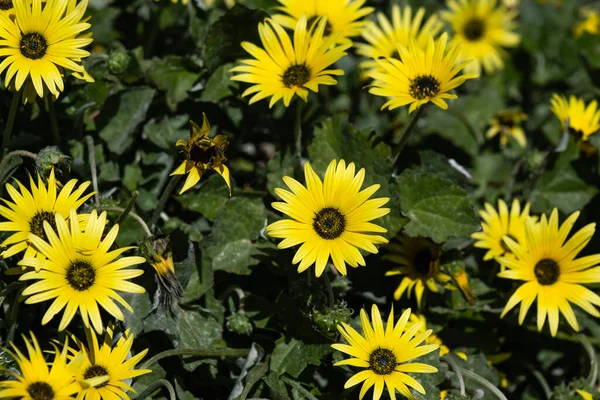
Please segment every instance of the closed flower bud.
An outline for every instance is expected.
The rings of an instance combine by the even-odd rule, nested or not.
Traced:
[[[235,312],[227,318],[226,325],[228,330],[233,333],[240,335],[249,335],[252,333],[253,329],[252,323],[245,313],[241,312]]]

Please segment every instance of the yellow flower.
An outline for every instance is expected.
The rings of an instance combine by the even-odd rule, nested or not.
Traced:
[[[418,315],[413,313],[411,314],[406,326],[407,330],[414,326],[418,324],[419,328],[416,332],[416,334],[420,334],[427,331],[427,321],[424,315]],[[427,337],[426,342],[428,344],[433,344],[439,346],[439,351],[440,357],[444,356],[450,353],[450,349],[445,345],[443,343],[441,339],[431,331],[432,333]]]
[[[85,327],[91,323],[99,334],[104,330],[98,304],[114,317],[122,321],[125,317],[113,299],[133,313],[133,309],[128,304],[116,291],[135,293],[145,293],[144,288],[127,280],[142,275],[143,270],[127,268],[146,261],[143,257],[133,256],[118,258],[124,252],[135,247],[111,249],[119,230],[119,225],[114,225],[107,234],[103,235],[106,222],[106,211],[99,216],[93,209],[86,224],[79,224],[75,210],[71,210],[68,222],[58,213],[55,217],[56,232],[50,223],[44,221],[44,229],[48,242],[34,234],[29,234],[29,241],[48,259],[24,258],[18,265],[41,268],[40,272],[28,272],[21,276],[20,280],[39,280],[23,290],[23,296],[29,296],[24,303],[32,304],[54,299],[44,316],[41,323],[45,325],[64,308],[65,310],[58,329],[62,332],[68,325],[79,308]]]
[[[521,127],[521,122],[527,119],[527,115],[519,110],[503,110],[496,113],[494,118],[492,119],[490,128],[487,132],[487,138],[490,139],[500,134],[500,143],[501,147],[505,147],[511,137],[515,139],[520,146],[524,148],[527,142],[524,131]]]
[[[447,47],[448,34],[444,33],[435,43],[433,37],[429,34],[426,49],[420,48],[414,40],[410,41],[408,47],[398,46],[400,60],[389,58],[377,61],[382,68],[382,72],[376,71],[368,74],[375,81],[371,86],[370,93],[389,98],[382,108],[393,109],[410,104],[409,113],[419,108],[424,104],[431,102],[443,109],[448,109],[447,104],[444,99],[453,99],[458,97],[448,91],[460,86],[467,79],[477,78],[477,74],[464,74],[456,76],[469,62],[456,62],[460,50],[455,46]]]
[[[526,232],[527,240],[523,243],[518,243],[509,238],[503,239],[516,258],[502,257],[497,259],[506,269],[497,275],[502,278],[525,281],[510,298],[502,313],[502,317],[520,302],[519,325],[523,322],[529,308],[537,297],[537,327],[541,332],[547,315],[552,336],[556,335],[559,323],[559,310],[575,332],[579,330],[578,322],[570,304],[574,303],[598,319],[600,314],[595,307],[600,305],[600,296],[581,284],[600,283],[600,254],[592,255],[576,258],[577,254],[587,245],[595,231],[595,223],[589,224],[574,234],[567,240],[568,235],[580,213],[575,211],[559,228],[558,210],[554,209],[549,219],[544,214],[538,224],[529,218],[526,222]]]
[[[91,182],[82,182],[76,190],[77,179],[72,179],[59,190],[55,175],[52,168],[46,185],[39,174],[37,186],[30,176],[30,190],[26,189],[19,181],[15,181],[19,187],[20,192],[8,183],[6,189],[12,201],[4,200],[5,206],[0,206],[0,215],[7,219],[7,222],[0,222],[0,232],[15,232],[1,243],[1,247],[6,248],[1,255],[4,259],[19,253],[25,251],[25,258],[35,257],[39,253],[31,245],[29,238],[30,232],[47,241],[43,226],[45,221],[55,228],[55,215],[60,215],[65,219],[69,217],[71,210],[77,210],[93,193],[83,195]],[[79,220],[86,219],[79,216]],[[38,255],[43,259],[43,255]]]
[[[87,0],[82,0],[70,13],[65,15],[67,2],[59,0],[46,0],[44,7],[41,0],[13,0],[15,11],[14,21],[6,15],[0,14],[0,57],[5,57],[0,66],[0,73],[6,69],[5,85],[13,83],[16,90],[20,90],[29,78],[39,98],[43,97],[46,89],[56,97],[64,90],[64,82],[60,72],[64,69],[81,73],[85,71],[81,63],[82,58],[89,56],[89,52],[81,49],[91,43],[92,39],[88,37],[76,37],[80,33],[89,28],[90,24],[81,21],[87,7]]]
[[[293,218],[278,221],[267,226],[266,230],[271,237],[285,239],[278,244],[278,248],[283,249],[302,244],[294,256],[292,264],[299,264],[297,272],[303,272],[316,262],[315,272],[317,277],[322,274],[330,256],[336,269],[343,275],[347,275],[346,262],[353,267],[364,266],[365,262],[358,248],[373,253],[379,252],[375,245],[389,242],[384,237],[370,233],[386,233],[386,229],[370,222],[389,213],[389,208],[380,208],[388,202],[390,198],[379,198],[369,199],[379,188],[378,183],[360,191],[365,175],[365,170],[361,169],[355,176],[355,165],[351,162],[347,167],[344,160],[332,160],[327,169],[323,182],[306,161],[304,165],[306,187],[290,177],[284,176],[283,180],[292,192],[278,188],[274,191],[284,202],[272,202],[273,208]]]
[[[593,395],[590,393],[586,391],[578,389],[574,390],[585,400],[593,400]]]
[[[395,3],[392,9],[392,19],[391,23],[384,14],[379,11],[378,16],[379,25],[372,21],[368,21],[362,31],[362,36],[368,43],[360,43],[356,44],[358,54],[370,59],[359,63],[365,77],[372,73],[381,69],[376,59],[388,57],[398,58],[398,45],[408,47],[411,36],[415,41],[417,46],[423,49],[427,46],[429,34],[436,38],[444,25],[435,15],[430,17],[424,22],[425,8],[419,8],[414,17],[410,6],[406,6],[402,9]]]
[[[14,16],[15,12],[14,9],[13,0],[0,0],[0,15],[3,15],[7,17]]]
[[[228,187],[231,196],[231,187],[229,169],[223,164],[226,160],[224,153],[229,144],[226,135],[217,135],[212,138],[208,138],[211,128],[205,113],[203,116],[203,124],[201,129],[195,122],[191,121],[190,139],[188,141],[182,140],[177,141],[176,146],[181,147],[186,159],[171,175],[183,175],[188,174],[187,178],[179,194],[183,193],[196,185],[204,173],[213,169],[222,176]]]
[[[440,272],[440,260],[441,250],[440,246],[425,238],[414,238],[401,234],[386,248],[391,252],[383,256],[383,260],[388,260],[400,266],[387,271],[385,275],[389,276],[402,275],[403,277],[398,287],[394,293],[394,299],[399,300],[406,291],[409,298],[414,289],[419,309],[421,307],[423,294],[426,288],[436,293],[438,292],[438,284],[443,286],[447,284],[451,281],[451,277],[444,273]]]
[[[524,244],[526,240],[525,229],[525,224],[529,217],[530,204],[527,202],[522,210],[519,200],[514,199],[512,205],[510,212],[505,202],[501,198],[498,201],[498,212],[490,203],[485,203],[485,211],[480,209],[479,213],[483,221],[481,224],[483,231],[474,233],[470,236],[476,240],[473,247],[488,249],[483,260],[490,260],[500,256],[511,256],[512,254],[505,241],[507,237],[520,244]]]
[[[227,8],[231,8],[236,4],[241,4],[245,3],[245,0],[224,0],[223,2]],[[204,0],[204,2],[205,6],[210,7],[217,5],[218,1],[219,0]]]
[[[326,17],[326,24],[324,30],[324,37],[332,36],[337,43],[344,43],[351,44],[350,38],[360,35],[365,25],[364,17],[369,15],[375,10],[371,7],[363,7],[367,0],[278,0],[281,5],[276,9],[287,15],[277,14],[272,18],[282,26],[289,29],[297,29],[297,24],[303,17],[307,18],[307,27],[310,29],[317,25],[317,21],[322,17]]]
[[[151,238],[144,243],[143,254],[150,264],[155,270],[161,290],[159,292],[159,301],[168,306],[174,305],[182,295],[183,290],[177,278],[171,250],[170,239],[167,237]]]
[[[252,104],[267,97],[271,97],[269,105],[271,107],[282,99],[287,108],[295,94],[306,102],[308,94],[308,89],[318,93],[318,85],[334,85],[338,82],[331,75],[343,75],[343,71],[339,69],[326,69],[347,54],[345,52],[352,44],[334,46],[335,37],[324,38],[323,34],[326,26],[326,18],[322,18],[307,31],[307,17],[303,15],[295,26],[293,44],[283,27],[273,19],[266,19],[264,23],[259,24],[259,31],[264,50],[249,42],[243,42],[242,46],[254,59],[241,60],[242,65],[233,68],[229,71],[239,73],[230,79],[254,84],[241,95],[244,96],[254,94],[249,103]]]
[[[365,369],[356,374],[347,381],[343,388],[352,387],[364,381],[359,398],[362,399],[368,390],[374,385],[373,400],[379,400],[386,385],[392,400],[396,400],[396,390],[408,398],[414,398],[410,391],[409,387],[424,395],[426,391],[419,382],[407,373],[434,373],[438,371],[436,367],[426,364],[412,361],[439,348],[437,344],[419,345],[431,335],[432,329],[419,333],[424,322],[420,322],[408,327],[407,323],[411,313],[410,309],[405,310],[398,322],[394,324],[393,308],[389,315],[385,330],[380,313],[376,305],[372,305],[371,314],[371,324],[364,309],[359,313],[364,336],[362,336],[348,324],[342,322],[338,327],[338,331],[342,334],[349,344],[332,344],[333,348],[354,357],[334,363],[336,366],[349,365]]]
[[[577,140],[587,141],[591,135],[600,130],[600,111],[596,100],[592,101],[586,106],[583,100],[571,95],[568,101],[564,96],[554,93],[551,102],[551,110],[560,120],[562,129],[564,129],[568,121],[568,126],[570,131]]]
[[[6,350],[16,361],[18,365],[18,373],[4,370],[3,372],[13,375],[17,380],[6,380],[0,382],[0,399],[42,400],[59,400],[74,399],[74,395],[79,391],[79,387],[74,378],[75,371],[83,361],[81,357],[76,357],[69,363],[67,358],[68,350],[68,341],[64,345],[62,351],[54,347],[54,360],[50,363],[46,362],[44,355],[35,336],[31,332],[31,343],[24,334],[23,337],[28,353],[28,358],[11,342],[10,344],[14,351]]]
[[[128,380],[152,372],[148,369],[134,369],[135,365],[141,361],[148,351],[146,349],[132,357],[128,358],[133,344],[134,336],[128,329],[113,347],[114,333],[113,327],[108,326],[103,340],[100,344],[93,330],[86,329],[87,346],[76,339],[79,350],[70,349],[75,357],[81,356],[83,361],[74,376],[81,386],[81,390],[77,396],[78,400],[120,399],[131,400],[124,390],[133,391]]]
[[[507,55],[503,47],[516,47],[520,41],[520,36],[514,32],[517,25],[515,20],[518,15],[518,8],[508,9],[502,5],[497,5],[497,0],[448,0],[447,5],[450,10],[441,13],[442,17],[450,24],[454,32],[452,42],[461,49],[461,59],[474,60],[468,67],[466,71],[480,74],[482,65],[486,72],[490,73],[503,68],[504,64],[502,58]]]
[[[586,32],[592,35],[600,35],[600,13],[592,10],[583,10],[583,16],[586,17],[583,21],[577,23],[574,27],[573,32],[576,37],[581,37]]]

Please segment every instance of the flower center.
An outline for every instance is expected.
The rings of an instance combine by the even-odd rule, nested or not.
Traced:
[[[417,271],[421,276],[426,277],[430,274],[431,269],[431,265],[433,261],[433,256],[430,249],[426,248],[417,252],[414,259],[414,266]]]
[[[6,11],[11,9],[14,7],[13,4],[12,0],[0,0],[0,10]]]
[[[466,38],[470,41],[476,41],[480,39],[483,35],[485,30],[485,24],[483,20],[479,18],[475,17],[467,22],[464,27],[463,32]]]
[[[29,223],[31,232],[45,241],[48,242],[48,238],[47,237],[43,226],[44,221],[48,222],[54,231],[55,233],[57,230],[55,219],[55,213],[47,211],[40,211],[33,216]]]
[[[419,76],[411,80],[410,88],[409,91],[412,97],[418,100],[422,100],[426,98],[431,98],[435,96],[439,93],[440,89],[440,84],[437,79],[430,75],[422,75],[424,76]]]
[[[581,130],[577,130],[571,127],[569,127],[568,130],[569,133],[574,137],[576,141],[580,141],[583,139],[584,135],[583,131]]]
[[[560,275],[560,268],[557,262],[551,259],[542,259],[535,265],[534,272],[536,278],[540,284],[546,286],[554,284],[558,279]]]
[[[320,237],[324,239],[331,240],[338,238],[344,232],[346,224],[346,220],[343,214],[337,208],[326,208],[318,212],[313,219],[313,228]]]
[[[45,382],[38,381],[30,384],[27,388],[27,391],[33,400],[50,400],[54,399],[55,394],[52,386]]]
[[[109,375],[107,370],[103,367],[99,365],[91,365],[91,366],[87,368],[84,374],[84,379],[89,379],[102,376]],[[101,388],[107,385],[108,381],[105,382],[100,384],[94,387],[97,389]]]
[[[304,64],[296,64],[288,68],[283,75],[282,80],[285,87],[289,88],[294,87],[298,87],[302,86],[310,80],[311,72],[309,68]]]
[[[501,246],[505,253],[511,253],[511,251],[506,244],[502,238],[500,241]],[[513,236],[509,234],[508,234],[503,237],[504,238],[509,238],[518,243],[518,240]]]
[[[77,260],[72,262],[67,269],[66,275],[66,279],[70,286],[77,291],[84,291],[93,285],[96,277],[96,272],[94,268],[89,261]]]
[[[513,128],[517,125],[515,119],[510,116],[506,115],[502,115],[504,116],[498,116],[497,118],[499,126],[500,124],[502,127],[509,128]]]
[[[318,15],[314,15],[308,19],[307,23],[307,27],[309,31],[314,27],[316,30],[316,26],[319,20],[322,16]],[[326,23],[326,24],[323,35],[327,36],[331,35],[332,31],[332,27],[328,19]]]
[[[34,32],[32,33],[28,33],[23,35],[20,42],[20,48],[21,54],[27,58],[32,59],[39,59],[43,57],[46,53],[47,47],[47,42],[43,35],[39,33]]]
[[[199,163],[208,164],[216,157],[218,156],[216,146],[211,146],[206,149],[196,145],[194,145],[190,152],[190,159],[195,162]]]
[[[375,374],[382,375],[389,375],[394,371],[397,364],[396,359],[392,351],[385,349],[380,348],[372,352],[369,360],[370,368]]]

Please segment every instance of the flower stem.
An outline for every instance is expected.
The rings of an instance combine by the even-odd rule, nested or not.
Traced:
[[[151,232],[144,220],[137,214],[133,212],[129,211],[126,213],[124,213],[128,210],[121,207],[103,207],[98,209],[99,211],[116,212],[120,212],[121,216],[119,217],[119,221],[121,221],[121,217],[125,218],[123,215],[132,217],[137,221],[144,231],[147,237],[153,236]]]
[[[139,369],[147,369],[161,359],[172,356],[190,356],[210,358],[225,357],[243,357],[247,355],[250,350],[248,349],[234,349],[230,348],[214,349],[199,349],[184,348],[180,349],[173,349],[161,352],[152,357],[139,367]]]
[[[549,400],[552,396],[552,391],[548,383],[545,378],[538,370],[534,369],[531,370],[531,371],[533,375],[536,379],[542,388],[543,391],[546,399]]]
[[[93,139],[90,135],[85,137],[88,149],[88,158],[89,160],[92,179],[92,183],[94,192],[94,201],[96,208],[100,208],[100,196],[98,186],[97,173],[97,169],[95,157],[95,148]]]
[[[133,192],[129,202],[127,206],[118,218],[115,224],[120,224],[127,216],[132,210],[136,202],[138,195],[139,197],[139,193],[137,190]]]
[[[466,396],[466,393],[464,381],[460,368],[453,358],[453,354],[449,353],[444,359],[449,365],[457,377],[459,385],[460,393],[461,396]]]
[[[19,104],[21,92],[19,91],[15,91],[12,100],[4,131],[3,134],[3,138],[2,153],[7,149],[10,139],[14,125],[14,123]]]
[[[325,272],[321,275],[323,276],[323,281],[327,290],[328,298],[328,304],[329,308],[333,308],[334,304],[334,296],[330,280],[328,276],[327,271],[323,271]]]
[[[23,150],[16,150],[6,154],[0,163],[0,171],[4,170],[9,160],[13,157],[19,156],[20,157],[27,157],[33,159],[35,162],[37,159],[37,155],[38,154]]]
[[[302,117],[303,107],[304,103],[299,99],[297,99],[296,104],[296,112],[294,128],[294,168],[295,174],[297,179],[301,178],[302,172]]]
[[[586,378],[586,382],[589,386],[593,386],[598,376],[598,361],[597,356],[592,345],[586,336],[581,334],[576,336],[583,346],[587,353],[590,361],[590,371],[588,377]]]
[[[423,113],[424,109],[425,109],[426,105],[422,105],[422,106],[418,108],[409,123],[404,130],[400,138],[400,141],[394,150],[391,160],[392,162],[392,166],[396,166],[395,165],[403,149],[407,143],[414,128],[417,122]]]
[[[51,128],[53,136],[53,141],[55,145],[59,146],[60,144],[60,135],[57,120],[54,104],[50,99],[49,101],[48,110],[51,124]]]
[[[490,382],[486,379],[475,373],[469,370],[459,367],[460,372],[465,376],[477,382],[486,388],[492,393],[500,400],[508,400],[504,394],[496,387]]]
[[[173,387],[170,382],[165,379],[160,379],[155,381],[138,396],[132,400],[144,400],[154,392],[158,387],[163,386],[169,392],[169,396],[170,400],[175,400],[177,399],[175,391]]]
[[[155,230],[158,220],[168,200],[171,196],[174,190],[182,176],[183,175],[176,175],[171,178],[169,183],[163,192],[159,200],[159,202],[150,220],[149,225],[152,230]]]

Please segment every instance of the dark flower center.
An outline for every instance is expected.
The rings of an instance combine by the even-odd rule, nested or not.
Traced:
[[[46,40],[42,34],[34,32],[35,33],[28,33],[23,35],[20,42],[20,48],[21,54],[27,58],[32,59],[38,59],[42,58],[45,54],[48,46]]]
[[[78,291],[84,291],[93,285],[96,277],[96,272],[94,268],[89,261],[77,260],[72,262],[67,269],[66,275],[66,279],[72,288]]]
[[[314,15],[308,19],[307,24],[307,29],[310,31],[314,27],[316,30],[316,25],[322,16],[316,15]],[[331,35],[332,31],[332,27],[328,20],[327,20],[323,35],[327,36]]]
[[[12,0],[0,0],[0,10],[6,11],[11,9],[14,7],[13,4]]]
[[[426,98],[431,98],[435,96],[439,93],[440,89],[440,83],[437,79],[430,75],[422,75],[424,76],[419,76],[411,80],[410,88],[409,90],[412,97],[418,100],[422,100]]]
[[[45,232],[44,227],[44,221],[48,222],[54,231],[55,233],[57,230],[55,219],[55,213],[46,211],[41,211],[36,213],[30,221],[30,231],[37,236],[48,242],[48,239]]]
[[[385,349],[380,348],[372,352],[369,359],[370,368],[375,374],[382,375],[389,375],[394,371],[397,364],[396,359],[392,351]]]
[[[417,252],[414,259],[414,266],[417,271],[421,276],[425,277],[429,275],[431,270],[431,265],[433,261],[433,256],[429,248],[425,248]]]
[[[570,127],[569,126],[568,131],[573,137],[574,137],[576,141],[580,141],[583,139],[584,135],[583,131],[581,130],[577,130]]]
[[[196,145],[191,148],[190,154],[190,159],[197,163],[209,164],[214,158],[218,156],[217,147],[215,146],[211,146],[205,149]]]
[[[282,80],[285,87],[290,88],[295,86],[298,87],[302,86],[309,81],[311,76],[311,72],[309,68],[304,64],[299,64],[291,66],[287,69],[283,75]]]
[[[85,370],[84,377],[85,379],[89,379],[102,376],[109,375],[107,370],[103,367],[99,365],[92,365]],[[105,382],[100,384],[94,387],[98,389],[103,387],[107,385],[108,381]]]
[[[497,120],[499,125],[506,128],[513,128],[517,125],[515,119],[508,115],[500,115],[502,116],[497,116]]]
[[[474,17],[467,22],[464,27],[463,32],[466,38],[470,41],[476,41],[480,39],[483,35],[485,30],[485,24],[483,20],[479,18]]]
[[[320,237],[324,239],[331,240],[338,238],[344,232],[346,224],[346,220],[343,214],[336,208],[326,208],[319,211],[313,219],[313,228]]]
[[[505,253],[510,253],[511,251],[506,244],[502,238],[500,241],[501,246]],[[503,237],[504,238],[509,238],[518,243],[518,240],[513,236],[509,234],[508,234]]]
[[[558,279],[560,275],[560,268],[557,262],[551,259],[541,259],[536,265],[534,269],[534,273],[536,278],[540,284],[546,286],[554,284]]]
[[[50,400],[54,399],[55,394],[52,386],[45,382],[38,381],[31,384],[27,387],[27,391],[33,400]]]

